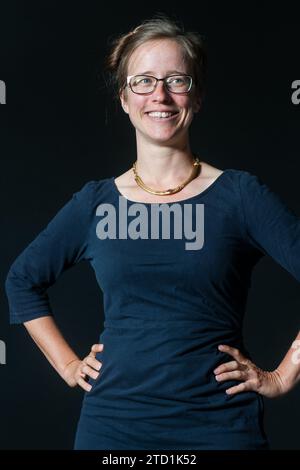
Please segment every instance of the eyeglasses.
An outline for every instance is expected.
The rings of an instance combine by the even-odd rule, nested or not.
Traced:
[[[146,94],[151,94],[155,89],[157,85],[158,81],[163,81],[165,86],[167,90],[173,93],[186,93],[190,91],[192,86],[193,82],[192,76],[183,74],[181,75],[173,75],[162,78],[159,79],[153,76],[147,75],[136,75],[127,77],[127,84],[134,93],[143,95]]]

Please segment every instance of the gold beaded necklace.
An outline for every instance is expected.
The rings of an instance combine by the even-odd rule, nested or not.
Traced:
[[[154,190],[145,184],[137,173],[136,166],[137,161],[134,162],[133,166],[134,178],[137,184],[144,190],[152,194],[159,195],[167,195],[174,194],[180,191],[191,181],[197,177],[200,171],[201,164],[199,159],[197,158],[199,157],[194,157],[193,167],[191,175],[189,176],[187,180],[186,180],[178,186],[174,188],[170,188],[164,191]]]

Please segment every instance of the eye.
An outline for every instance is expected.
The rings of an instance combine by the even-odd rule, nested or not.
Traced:
[[[139,85],[143,86],[147,85],[152,84],[153,79],[151,77],[143,76],[138,76],[133,79],[132,84],[134,86],[139,86]]]
[[[168,80],[168,82],[169,84],[180,85],[184,83],[185,83],[185,81],[184,77],[178,76],[174,77],[170,77]]]

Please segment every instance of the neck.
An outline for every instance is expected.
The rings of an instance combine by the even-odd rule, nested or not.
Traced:
[[[155,188],[159,188],[163,189],[167,187],[172,187],[180,184],[191,174],[194,157],[188,144],[186,147],[180,148],[160,147],[154,146],[141,149],[138,152],[136,166],[136,171],[145,184]]]

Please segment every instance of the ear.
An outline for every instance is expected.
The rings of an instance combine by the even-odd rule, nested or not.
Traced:
[[[120,93],[120,99],[121,105],[124,111],[124,112],[128,114],[129,110],[128,112],[128,107],[126,98],[126,94],[123,89]]]
[[[200,111],[202,103],[201,97],[198,95],[197,95],[194,102],[193,107],[193,109],[194,113],[198,113]]]

